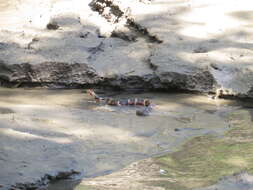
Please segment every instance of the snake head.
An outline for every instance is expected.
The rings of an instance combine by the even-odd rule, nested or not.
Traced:
[[[147,99],[145,99],[144,102],[144,106],[150,106],[151,104],[151,100]]]
[[[93,89],[88,89],[86,92],[91,96],[98,102],[103,98],[101,98],[95,93]]]
[[[90,89],[89,88],[86,92],[90,95],[94,97],[95,95],[95,94],[94,90]]]

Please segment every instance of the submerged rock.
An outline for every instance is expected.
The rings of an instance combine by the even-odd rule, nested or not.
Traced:
[[[152,111],[152,108],[150,107],[146,107],[144,108],[143,108],[139,110],[136,111],[136,115],[139,116],[149,116],[151,111]]]

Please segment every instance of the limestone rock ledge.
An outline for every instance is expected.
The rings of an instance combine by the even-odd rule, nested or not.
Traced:
[[[0,25],[0,78],[1,84],[56,86],[72,87],[95,86],[103,85],[121,89],[132,88],[155,89],[175,89],[191,91],[220,93],[224,95],[230,95],[244,97],[253,97],[253,77],[252,56],[253,42],[251,22],[252,12],[247,10],[252,6],[252,2],[246,0],[245,3],[220,1],[182,0],[174,1],[158,0],[148,1],[132,0],[128,1],[118,0],[98,0],[86,1],[76,0],[72,2],[64,1],[40,1],[34,2],[29,0],[19,3],[18,9],[13,9],[11,5],[6,7],[0,14],[2,21]]]

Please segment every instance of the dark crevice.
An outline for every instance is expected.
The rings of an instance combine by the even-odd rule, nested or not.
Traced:
[[[152,55],[150,55],[148,59],[147,58],[146,62],[150,68],[151,70],[156,71],[158,67],[158,66],[152,63],[151,58]]]
[[[112,0],[94,0],[88,5],[90,6],[92,10],[97,12],[109,22],[115,24],[119,23],[120,21],[125,19],[125,27],[127,27],[128,28],[130,32],[122,32],[117,30],[117,29],[112,32],[111,37],[117,37],[126,41],[128,41],[132,42],[136,41],[136,38],[141,37],[147,40],[147,42],[152,43],[162,43],[163,41],[159,39],[156,35],[151,35],[147,29],[139,24],[136,23],[133,18],[131,18],[130,8],[126,8],[125,10],[122,10],[119,5],[115,4],[116,3]]]
[[[137,40],[137,35],[131,32],[129,33],[118,31],[114,30],[111,35],[111,37],[118,38],[128,42],[136,42]]]
[[[119,22],[126,13],[125,12],[121,10],[119,6],[115,4],[114,3],[112,0],[94,0],[88,5],[90,6],[92,10],[97,12],[105,18],[108,22],[117,23]]]
[[[66,83],[48,82],[14,82],[4,81],[0,80],[0,85],[1,87],[14,88],[39,88],[56,89],[77,89],[88,88],[92,88],[96,86],[97,85],[91,84],[86,84],[70,83]]]
[[[90,62],[91,58],[92,60],[94,56],[101,52],[104,52],[104,44],[105,43],[101,42],[100,43],[98,46],[94,47],[88,49],[88,51],[90,54],[88,58],[87,58]]]
[[[193,53],[207,53],[210,51],[205,47],[199,47],[195,49],[194,48]]]
[[[87,38],[90,33],[91,32],[87,32],[85,33],[80,33],[79,37],[82,38]]]
[[[212,68],[215,70],[217,70],[221,71],[223,70],[219,67],[218,66],[217,64],[211,63],[210,66]]]
[[[139,24],[138,24],[132,19],[128,19],[127,21],[127,25],[130,29],[131,30],[138,34],[140,36],[147,40],[147,42],[160,44],[160,43],[164,42],[163,41],[159,39],[156,35],[152,35],[148,32],[147,28],[144,27]]]
[[[142,38],[146,40],[148,44],[149,43],[152,43],[159,44],[163,42],[163,41],[159,39],[156,35],[151,35],[148,31],[148,29],[136,23],[135,23],[133,19],[127,19],[127,22],[125,26],[126,27],[128,31],[127,32],[118,30],[117,29],[112,32],[111,37],[116,37],[128,42],[136,42],[137,40],[137,38]]]

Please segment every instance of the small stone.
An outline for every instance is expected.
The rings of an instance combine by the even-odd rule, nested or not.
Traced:
[[[160,169],[159,172],[161,175],[166,175],[167,171],[162,169]]]
[[[143,108],[145,109],[138,110],[136,111],[136,115],[139,116],[149,116],[150,114],[150,110],[147,108]]]
[[[56,30],[60,27],[59,26],[56,22],[52,22],[47,24],[47,29],[52,30]]]
[[[82,33],[78,36],[81,38],[87,38],[87,36],[91,33],[89,32],[85,33]]]
[[[209,51],[204,47],[199,47],[195,49],[194,48],[193,53],[206,53]]]
[[[141,110],[137,110],[136,113],[137,116],[146,116],[148,115],[144,112],[146,111]]]

